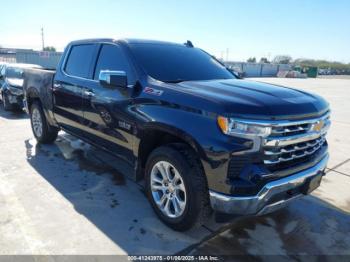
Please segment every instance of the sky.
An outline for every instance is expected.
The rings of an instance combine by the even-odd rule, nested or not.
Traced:
[[[62,51],[68,42],[78,39],[103,37],[112,38],[141,38],[161,40],[183,43],[190,39],[195,46],[199,47],[220,58],[228,59],[232,61],[244,61],[251,57],[266,57],[272,59],[277,55],[289,55],[295,58],[303,58],[322,59],[350,63],[350,0],[295,0],[291,1],[273,0],[132,0],[45,0],[1,0],[0,33],[0,46],[5,47],[32,48],[38,51],[41,47],[41,28],[44,28],[45,46],[53,46]]]

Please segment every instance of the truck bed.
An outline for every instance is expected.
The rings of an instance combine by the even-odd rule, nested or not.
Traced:
[[[45,114],[51,118],[53,109],[53,95],[52,97],[53,82],[56,71],[52,70],[38,69],[26,69],[24,72],[24,81],[23,85],[25,106],[28,113],[29,111],[31,102],[35,99],[39,99],[42,103]]]

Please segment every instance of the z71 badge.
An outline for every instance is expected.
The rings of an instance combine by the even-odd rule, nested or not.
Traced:
[[[150,87],[146,87],[144,90],[145,93],[153,95],[160,96],[164,93],[163,92],[162,90],[155,89]]]

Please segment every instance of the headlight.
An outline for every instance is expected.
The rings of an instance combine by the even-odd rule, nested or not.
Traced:
[[[264,137],[268,136],[271,132],[271,127],[268,127],[260,125],[245,123],[241,121],[234,119],[220,116],[217,118],[217,122],[220,128],[224,134],[235,136],[255,136]]]
[[[20,88],[18,88],[10,86],[8,88],[10,92],[14,95],[21,95],[23,94],[23,90]]]

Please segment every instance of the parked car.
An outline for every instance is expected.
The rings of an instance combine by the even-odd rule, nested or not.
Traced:
[[[18,110],[23,108],[23,70],[26,68],[41,68],[41,66],[30,64],[4,64],[1,69],[0,74],[0,98],[3,104],[3,106],[6,111],[13,110]]]
[[[202,223],[212,210],[239,215],[251,215],[264,214],[276,210],[297,197],[308,194],[318,187],[324,174],[328,158],[326,134],[330,124],[330,112],[328,103],[319,96],[291,88],[238,79],[219,62],[202,50],[193,46],[156,41],[97,39],[71,42],[66,49],[56,72],[43,70],[26,70],[24,87],[26,106],[29,113],[34,136],[41,143],[52,143],[56,138],[59,130],[63,130],[107,151],[127,163],[134,171],[132,177],[136,180],[144,179],[147,196],[155,212],[164,223],[176,230],[185,230]]]
[[[4,67],[6,63],[4,62],[0,62],[0,73],[1,75],[1,71],[3,67]]]
[[[2,80],[3,68],[5,67],[6,63],[2,62],[0,62],[0,89],[2,85],[1,82],[2,84]]]

